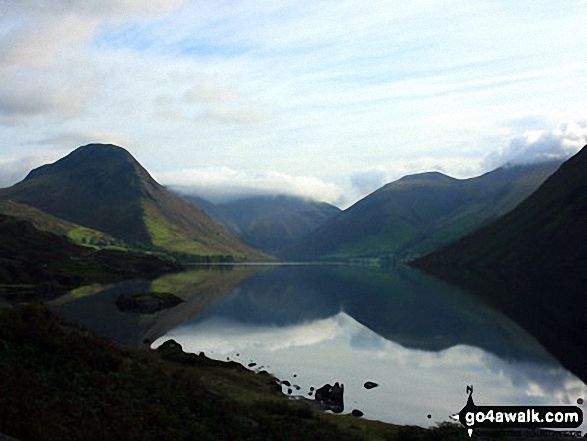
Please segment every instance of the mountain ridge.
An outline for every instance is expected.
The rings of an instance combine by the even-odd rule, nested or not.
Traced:
[[[297,258],[333,258],[338,260],[351,258],[393,256],[402,260],[408,260],[436,249],[476,229],[510,210],[534,190],[559,166],[559,161],[533,165],[502,167],[475,178],[459,180],[437,172],[409,175],[383,186],[324,224],[287,250],[286,256]]]
[[[89,144],[79,148],[52,164],[47,164],[31,171],[24,180],[8,188],[0,190],[0,198],[29,205],[62,219],[103,232],[131,243],[186,255],[217,255],[232,256],[237,260],[264,260],[270,257],[247,245],[211,219],[202,211],[183,200],[157,183],[132,155],[123,148],[110,144]]]
[[[533,193],[513,210],[492,223],[452,244],[443,249],[414,261],[415,266],[427,268],[449,263],[453,266],[521,269],[525,270],[531,267],[546,268],[587,266],[587,248],[580,239],[587,231],[587,151],[587,145],[575,155],[565,162]]]
[[[341,212],[339,208],[327,203],[285,194],[265,196],[252,196],[215,204],[196,195],[180,194],[180,196],[207,212],[212,218],[221,223],[229,230],[237,234],[247,243],[256,248],[272,254],[279,254],[279,251],[315,229],[329,219]]]

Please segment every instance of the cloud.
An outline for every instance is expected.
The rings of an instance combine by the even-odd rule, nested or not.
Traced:
[[[43,77],[29,78],[25,76],[18,79],[11,77],[6,78],[0,86],[0,122],[6,125],[14,125],[26,121],[28,117],[44,114],[56,114],[74,115],[79,113],[86,105],[91,89],[90,83],[78,84],[54,78],[43,81]]]
[[[111,143],[120,146],[133,153],[132,143],[127,137],[113,132],[105,132],[93,131],[91,132],[74,132],[58,135],[49,135],[45,137],[40,137],[35,140],[17,144],[17,148],[21,149],[32,150],[31,154],[16,154],[0,156],[0,188],[8,187],[20,181],[33,169],[45,164],[52,163],[68,154],[77,147],[96,142],[103,143]]]
[[[54,136],[49,136],[26,143],[29,145],[39,146],[53,150],[59,150],[63,152],[68,152],[78,147],[93,143],[113,144],[122,147],[131,152],[133,151],[131,139],[121,134],[113,132],[93,131],[87,131],[85,132],[72,132]]]
[[[214,202],[232,200],[243,197],[257,195],[272,195],[285,194],[308,198],[335,204],[341,199],[341,190],[333,184],[312,177],[287,175],[283,173],[273,172],[250,174],[227,167],[207,167],[209,168],[192,169],[154,174],[155,178],[164,185],[172,187],[181,192],[197,194]]]
[[[580,150],[587,142],[587,121],[561,123],[555,130],[541,130],[527,131],[522,136],[514,137],[506,147],[493,151],[483,159],[482,164],[485,168],[492,169],[507,164],[527,164],[543,162],[553,160],[565,160]]]
[[[53,162],[57,160],[62,156],[62,152],[56,151],[47,150],[43,151],[38,151],[32,154],[24,156],[20,155],[16,156],[0,156],[0,188],[4,188],[12,185],[24,179],[31,170],[45,164]]]
[[[235,101],[239,95],[238,91],[232,87],[223,87],[211,82],[207,81],[191,87],[183,94],[183,101],[189,104],[205,102],[219,102],[221,103]]]
[[[390,172],[380,169],[374,169],[372,170],[359,172],[352,174],[350,179],[352,185],[360,194],[368,194],[379,188],[386,183],[389,173]]]
[[[409,159],[404,159],[382,164],[375,168],[364,170],[351,174],[350,179],[351,188],[345,195],[344,202],[340,206],[345,208],[349,206],[353,203],[385,185],[408,175],[434,171],[459,179],[479,175],[484,171],[475,158],[464,158],[456,156],[439,156],[425,156]]]
[[[169,338],[173,338],[180,341],[186,352],[203,351],[207,353],[233,354],[237,352],[247,352],[253,349],[257,352],[264,351],[274,352],[315,345],[335,340],[345,333],[345,326],[353,322],[352,318],[342,312],[332,317],[303,324],[278,327],[245,324],[229,319],[214,317],[193,325],[184,325],[176,328],[153,343],[151,347],[156,348]]]
[[[269,119],[268,114],[258,110],[234,87],[225,87],[210,81],[203,82],[191,85],[184,93],[176,96],[172,93],[160,93],[154,100],[157,109],[155,114],[165,119],[183,122],[213,122],[223,124],[240,124],[245,125],[261,123]]]
[[[4,22],[9,29],[0,40],[0,65],[9,65],[32,66],[45,65],[61,52],[70,53],[81,49],[82,44],[90,40],[103,23],[108,22],[135,19],[154,16],[167,12],[179,6],[184,0],[160,2],[144,2],[136,0],[110,0],[106,1],[94,0],[75,2],[65,0],[55,1],[19,1],[0,4],[0,10],[4,16]]]
[[[72,117],[81,113],[92,97],[96,95],[96,60],[88,50],[88,46],[95,34],[106,24],[137,20],[143,17],[153,17],[172,10],[184,2],[179,0],[167,2],[144,2],[133,0],[109,0],[105,1],[93,0],[78,2],[59,0],[54,2],[26,0],[0,3],[0,98],[0,124],[13,126],[27,122],[32,117],[43,115]]]

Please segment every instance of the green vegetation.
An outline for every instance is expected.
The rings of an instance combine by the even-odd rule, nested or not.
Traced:
[[[73,223],[59,218],[28,205],[7,200],[0,200],[0,214],[6,215],[30,222],[39,230],[70,238],[77,244],[97,249],[115,249],[122,250],[127,249],[130,247],[122,241],[102,232]]]
[[[0,416],[0,433],[28,441],[43,440],[219,440],[228,439],[251,440],[409,440],[467,439],[464,430],[453,425],[426,430],[418,428],[401,427],[344,416],[328,415],[287,398],[277,389],[274,378],[265,373],[255,374],[235,363],[220,363],[201,356],[184,354],[172,343],[167,344],[157,351],[120,348],[84,329],[65,322],[48,309],[32,305],[0,309]]]
[[[585,146],[581,151],[562,165],[541,187],[509,213],[483,228],[442,249],[414,261],[411,265],[457,285],[464,287],[507,315],[530,332],[569,369],[585,381],[587,377],[587,362],[584,349],[587,345],[584,330],[587,324],[583,311],[587,306],[585,269],[587,269],[587,243],[584,239],[587,225],[587,150]]]
[[[109,250],[96,250],[77,245],[65,238],[48,232],[36,229],[31,223],[0,214],[0,280],[2,297],[13,300],[29,300],[33,298],[54,298],[76,287],[93,283],[109,283],[135,277],[152,278],[160,274],[182,268],[176,262],[156,256],[137,252]]]
[[[208,248],[198,241],[189,239],[181,230],[178,226],[171,223],[160,213],[149,204],[144,204],[144,222],[150,235],[152,244],[156,247],[162,249],[172,252],[184,254],[207,255],[213,254],[213,250]]]
[[[587,208],[587,149],[584,149],[567,161],[530,196],[513,210],[494,222],[439,251],[415,261],[413,265],[436,272],[445,267],[488,268],[509,271],[537,271],[574,268],[583,270],[587,265],[587,243],[582,239],[585,233],[585,215]]]
[[[137,249],[175,253],[179,256],[228,256],[235,260],[268,260],[272,258],[245,244],[237,237],[212,220],[204,213],[158,184],[140,164],[125,150],[113,145],[91,144],[79,148],[57,162],[33,169],[24,180],[9,188],[0,189],[0,200],[12,205],[7,208],[7,213],[12,215],[16,207],[28,217],[23,219],[45,224],[46,228],[38,228],[67,236],[84,245],[98,248]]]
[[[407,261],[439,248],[479,228],[511,210],[522,200],[533,192],[560,164],[555,162],[528,166],[503,167],[476,178],[462,180],[454,179],[439,173],[424,173],[405,177],[381,188],[324,224],[284,252],[286,257],[302,259],[331,259],[344,260],[358,258],[388,256]]]

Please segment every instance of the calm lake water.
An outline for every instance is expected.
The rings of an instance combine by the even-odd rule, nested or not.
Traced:
[[[393,423],[426,426],[447,420],[450,414],[458,412],[466,402],[466,385],[474,385],[474,401],[479,405],[551,405],[576,404],[578,398],[587,398],[587,387],[544,350],[538,342],[515,323],[459,289],[409,268],[381,269],[346,266],[283,266],[265,267],[236,266],[232,267],[199,267],[187,272],[168,275],[154,281],[134,281],[108,287],[86,287],[56,301],[53,305],[64,314],[77,319],[101,333],[125,344],[149,344],[154,348],[173,338],[188,352],[201,353],[219,360],[233,360],[257,370],[266,370],[291,384],[292,395],[311,397],[310,390],[335,381],[345,386],[345,414],[359,408],[367,418]],[[175,308],[148,315],[119,312],[113,303],[119,294],[132,290],[147,290],[174,293],[187,301]],[[363,387],[365,381],[376,382],[378,387],[368,390]]]

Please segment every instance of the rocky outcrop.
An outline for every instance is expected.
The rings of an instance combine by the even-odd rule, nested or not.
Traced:
[[[334,385],[326,384],[315,391],[315,401],[319,403],[321,408],[325,410],[330,410],[336,413],[341,413],[344,409],[344,385],[340,384],[337,381]]]

